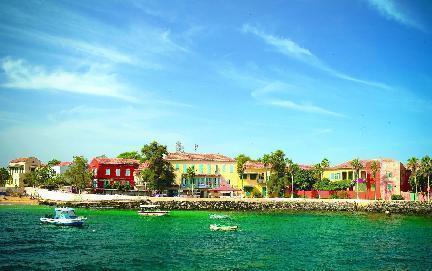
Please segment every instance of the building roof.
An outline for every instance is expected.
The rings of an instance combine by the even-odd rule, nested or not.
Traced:
[[[313,166],[311,165],[299,164],[297,165],[301,168],[299,169],[308,170],[312,170],[313,168]]]
[[[34,159],[39,160],[35,157],[19,157],[21,158],[17,158],[10,161],[9,163],[15,163],[26,162],[31,159]]]
[[[141,163],[138,168],[138,170],[143,170],[148,168],[149,167],[149,163],[147,161],[142,163]]]
[[[72,162],[61,162],[57,165],[60,166],[68,166],[72,164]]]
[[[337,165],[328,168],[331,169],[353,169],[352,165],[351,164],[352,160],[349,160]],[[379,160],[377,159],[370,159],[368,160],[359,160],[359,161],[363,167],[364,168],[366,168],[367,163],[372,162],[374,160]]]
[[[139,165],[140,163],[140,161],[135,159],[117,158],[106,158],[98,157],[93,159],[93,161],[95,161],[99,164],[104,165],[102,164],[109,165],[113,165],[130,164]]]
[[[263,162],[255,161],[246,161],[244,165],[245,169],[255,169],[257,168],[262,169],[266,168],[266,167]],[[268,169],[271,166],[267,166]]]
[[[177,152],[173,153],[169,153],[165,158],[166,160],[171,161],[205,161],[224,162],[235,162],[235,159],[219,154],[208,154],[190,153]]]

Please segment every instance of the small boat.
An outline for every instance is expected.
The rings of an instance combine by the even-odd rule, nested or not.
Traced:
[[[159,205],[140,205],[140,209],[138,212],[139,215],[148,216],[165,216],[169,214],[169,211],[164,211],[159,209]]]
[[[41,223],[67,226],[83,226],[84,223],[87,218],[85,217],[79,217],[75,214],[75,210],[72,208],[55,208],[54,213],[54,215],[47,215],[44,217],[40,218]]]
[[[229,226],[223,225],[211,224],[210,226],[210,230],[213,231],[237,231],[238,227],[239,226]]]
[[[230,217],[228,215],[218,214],[211,214],[210,217],[210,219],[229,219]]]

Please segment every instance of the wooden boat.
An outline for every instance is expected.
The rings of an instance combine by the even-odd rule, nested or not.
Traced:
[[[64,226],[83,226],[85,221],[87,218],[83,217],[80,217],[76,216],[75,211],[73,208],[55,208],[54,213],[54,215],[47,215],[44,217],[40,218],[41,223],[50,224]]]
[[[237,231],[238,227],[239,226],[231,226],[223,225],[211,224],[210,226],[210,230],[213,231]]]
[[[148,216],[165,216],[169,214],[169,211],[164,211],[159,209],[159,205],[140,205],[140,209],[138,212],[139,215]]]

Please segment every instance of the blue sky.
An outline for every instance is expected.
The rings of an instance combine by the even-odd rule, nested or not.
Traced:
[[[432,6],[429,1],[340,0],[322,1],[283,1],[0,1],[0,165],[16,157],[34,155],[45,161],[55,158],[68,161],[75,155],[83,155],[88,158],[103,154],[114,156],[121,152],[139,149],[144,144],[156,140],[174,150],[176,141],[182,141],[186,151],[193,151],[194,143],[199,145],[198,151],[219,153],[234,156],[242,152],[255,158],[278,149],[284,150],[288,157],[299,163],[315,163],[326,157],[334,164],[356,157],[365,158],[390,157],[404,161],[413,156],[432,154],[432,53]]]

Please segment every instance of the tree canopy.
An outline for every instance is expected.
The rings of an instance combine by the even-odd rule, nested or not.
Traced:
[[[243,154],[239,154],[235,159],[237,163],[237,172],[242,179],[242,175],[243,176],[245,170],[245,166],[244,168],[246,162],[251,160],[251,158],[250,157]]]
[[[286,174],[286,164],[285,155],[282,150],[277,150],[269,154],[265,154],[262,159],[263,163],[267,166],[270,166],[271,170],[271,174],[267,183],[267,187],[270,194],[276,194],[279,196],[283,196],[285,187],[286,187],[288,182]]]
[[[11,177],[8,170],[6,168],[2,167],[1,169],[0,167],[0,186],[4,186],[6,183]]]
[[[121,158],[132,159],[141,160],[142,158],[140,154],[136,151],[132,151],[128,152],[124,152],[118,155],[117,158]]]
[[[152,189],[161,191],[173,185],[175,177],[174,170],[170,162],[165,160],[163,156],[168,155],[167,146],[158,144],[155,140],[152,143],[144,145],[141,151],[142,161],[148,162],[148,168],[147,168],[140,172],[144,182],[148,183],[150,188]]]
[[[88,161],[82,156],[75,156],[72,163],[69,167],[64,174],[64,177],[65,183],[70,184],[78,188],[80,191],[84,189],[90,185],[92,180],[92,174],[88,166]]]

